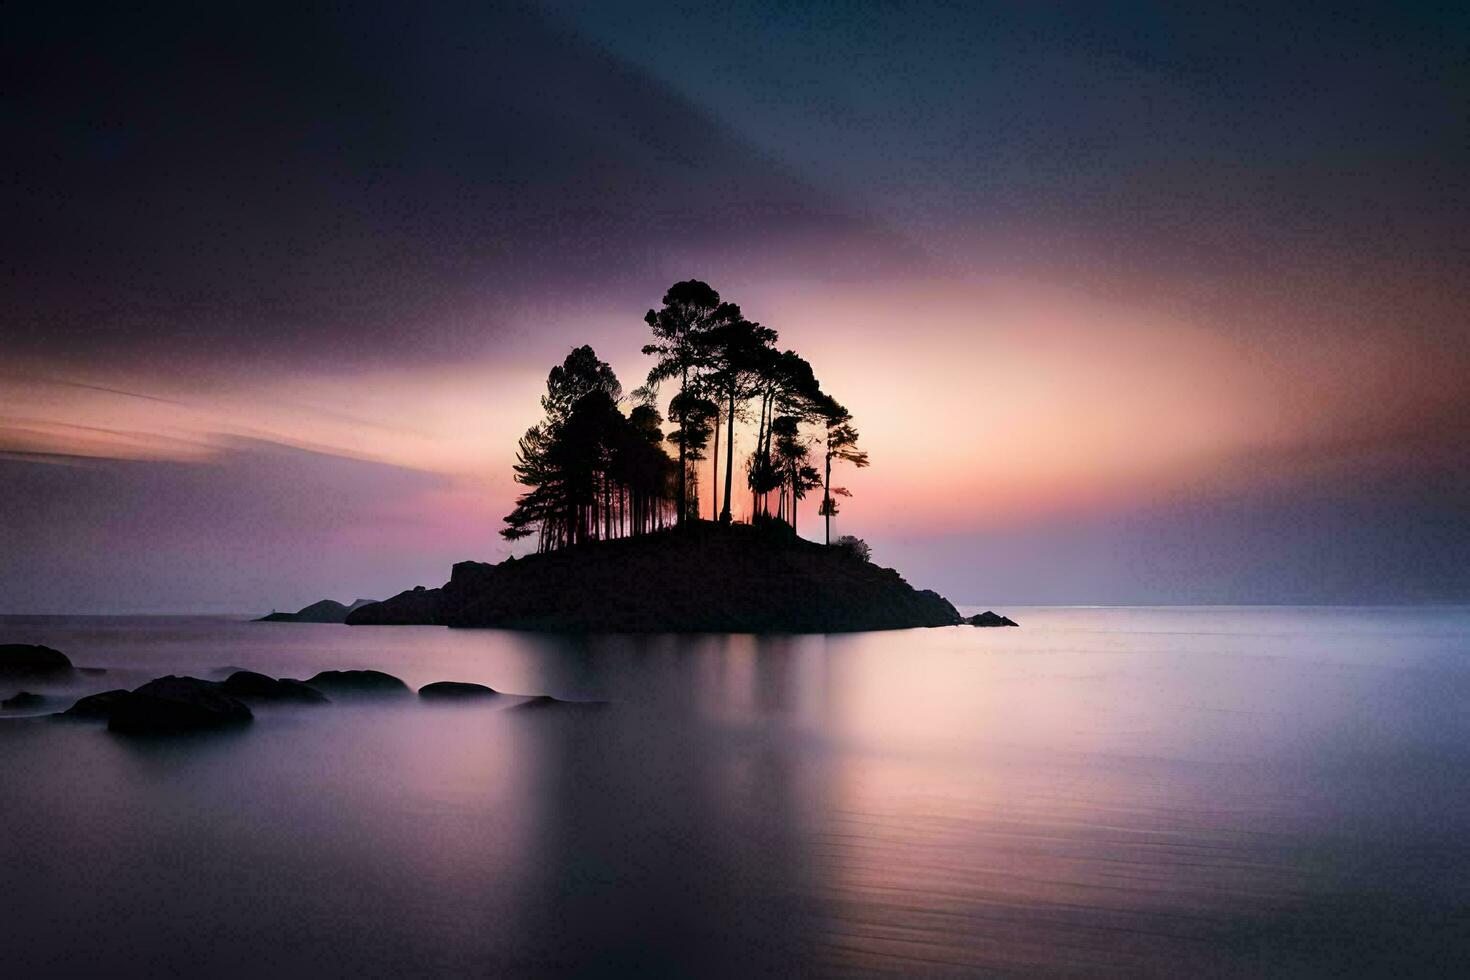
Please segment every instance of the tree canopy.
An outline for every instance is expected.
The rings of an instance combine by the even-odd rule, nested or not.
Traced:
[[[654,338],[641,351],[655,360],[626,413],[624,391],[613,369],[588,345],[577,347],[549,371],[541,404],[545,416],[519,439],[514,479],[525,488],[500,533],[510,541],[536,534],[539,549],[545,551],[601,539],[642,534],[699,517],[697,462],[714,458],[710,484],[721,522],[731,523],[738,422],[752,427],[744,460],[751,520],[782,521],[795,529],[800,501],[819,488],[829,537],[836,496],[851,496],[845,488],[830,486],[833,460],[868,465],[849,412],[823,390],[810,363],[794,351],[777,348],[778,332],[744,318],[740,309],[703,281],[689,280],[671,285],[660,306],[643,317]],[[673,430],[665,434],[656,402],[661,385],[678,383],[667,404]],[[716,478],[724,450],[723,495]],[[819,452],[824,468],[819,472],[813,457]],[[678,449],[672,458],[665,443]]]

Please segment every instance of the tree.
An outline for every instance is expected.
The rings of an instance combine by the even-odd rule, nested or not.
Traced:
[[[752,514],[769,512],[768,506],[763,506],[771,492],[780,488],[782,481],[772,454],[773,422],[779,416],[791,416],[802,422],[817,420],[832,400],[823,393],[809,363],[791,350],[777,352],[772,348],[762,354],[756,387],[760,403],[756,445],[747,468],[749,486],[752,492]]]
[[[661,420],[653,407],[639,404],[627,418],[616,405],[622,389],[610,367],[586,346],[573,350],[562,364],[551,369],[542,403],[547,418],[528,429],[520,441],[514,470],[516,481],[529,488],[518,500],[501,533],[508,541],[539,533],[538,548],[544,551],[592,540],[645,532],[660,523],[670,461],[661,448]]]
[[[622,387],[610,365],[600,360],[591,346],[583,345],[572,350],[560,365],[552,367],[547,379],[547,393],[541,397],[541,404],[550,421],[558,423],[565,421],[578,399],[592,391],[599,390],[607,394],[612,402],[622,399]]]
[[[818,472],[809,462],[810,443],[800,435],[800,420],[797,416],[784,415],[776,418],[770,426],[775,435],[773,476],[779,481],[778,517],[789,521],[793,532],[797,532],[797,511],[800,500],[811,490],[823,485]]]
[[[688,391],[675,395],[670,404],[670,413],[684,420],[684,426],[667,435],[668,440],[680,447],[680,455],[689,471],[685,484],[686,490],[685,507],[689,518],[698,519],[697,463],[705,459],[705,452],[712,434],[717,432],[716,424],[719,416],[719,406],[713,401],[699,394],[693,387]]]
[[[744,402],[758,393],[763,370],[775,357],[776,331],[741,318],[718,325],[700,337],[701,360],[706,372],[703,379],[705,386],[720,401],[727,427],[724,502],[718,520],[727,524],[732,520],[731,507],[734,449],[734,424]]]
[[[859,435],[852,423],[850,412],[829,398],[822,408],[825,426],[824,453],[823,499],[819,512],[826,520],[824,539],[826,543],[831,544],[830,531],[831,518],[839,511],[834,495],[850,497],[850,492],[844,488],[831,486],[831,472],[833,459],[851,462],[857,469],[869,466],[867,453],[856,446]]]
[[[700,342],[703,336],[716,327],[740,319],[740,309],[732,303],[721,303],[719,293],[705,283],[695,279],[673,284],[665,294],[662,309],[648,311],[645,316],[656,342],[643,346],[643,353],[658,358],[648,377],[648,388],[655,392],[662,382],[678,378],[680,396],[690,390],[691,375],[696,379],[703,365],[704,347]],[[688,422],[683,413],[674,411],[670,409],[678,427],[679,463],[677,473],[677,519],[681,524],[687,514],[687,466]]]

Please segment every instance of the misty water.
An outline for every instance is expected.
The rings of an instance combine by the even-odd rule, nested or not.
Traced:
[[[501,691],[613,702],[601,711],[517,711],[510,696],[487,704],[361,703],[259,710],[241,732],[159,740],[121,739],[96,726],[9,717],[0,722],[0,924],[6,974],[190,975],[657,974],[956,975],[989,972],[1208,974],[1408,972],[1464,974],[1470,955],[1470,607],[1432,608],[1014,609],[1022,629],[957,628],[834,636],[562,637],[494,631],[249,623],[219,618],[0,618],[0,641],[46,643],[109,673],[42,689],[59,700],[172,672],[217,678],[230,665],[301,678],[324,668],[380,667],[416,685],[446,679],[482,682]]]

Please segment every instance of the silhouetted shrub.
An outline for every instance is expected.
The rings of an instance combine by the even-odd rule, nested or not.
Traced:
[[[871,548],[864,540],[851,535],[843,535],[838,538],[833,547],[845,550],[858,559],[865,562],[870,560]]]

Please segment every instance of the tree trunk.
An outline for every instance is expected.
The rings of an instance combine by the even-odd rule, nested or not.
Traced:
[[[685,427],[685,416],[683,395],[687,387],[688,371],[685,367],[681,376],[680,399],[681,409],[678,418],[678,424],[680,437],[679,444],[679,467],[678,472],[676,526],[682,526],[684,522],[686,506],[686,478],[687,466],[686,457],[687,433]]]
[[[824,544],[830,545],[831,500],[830,493],[831,453],[829,447],[825,455],[825,473],[823,487],[824,491],[823,506],[825,521]]]
[[[727,458],[725,475],[724,504],[719,518],[721,522],[728,525],[732,520],[731,507],[734,441],[735,396],[733,387],[729,393],[729,402],[727,408]]]
[[[799,498],[797,492],[797,480],[799,475],[793,469],[792,480],[791,524],[793,532],[793,536],[796,536],[797,528],[797,511],[799,503]]]
[[[712,499],[711,520],[718,520],[719,508],[719,497],[718,474],[719,468],[720,422],[717,411],[714,421],[714,448],[711,456],[712,464],[711,495]]]

